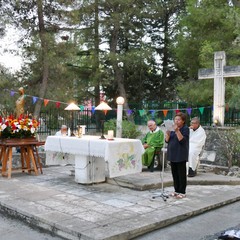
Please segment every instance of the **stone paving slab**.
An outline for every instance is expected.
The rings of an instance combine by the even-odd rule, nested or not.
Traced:
[[[34,225],[48,230],[57,235],[70,239],[103,240],[130,239],[150,231],[155,230],[202,213],[209,210],[240,200],[240,179],[218,175],[211,173],[201,173],[195,178],[189,179],[187,190],[187,197],[180,200],[170,197],[165,201],[161,198],[152,198],[161,192],[160,172],[145,172],[112,179],[105,183],[86,185],[79,184],[74,181],[74,176],[70,176],[70,171],[74,168],[71,166],[58,167],[51,167],[43,169],[43,174],[38,176],[21,173],[12,174],[12,179],[0,177],[0,212],[6,212]],[[172,185],[171,175],[168,170],[164,175],[165,194],[173,191]],[[206,185],[209,181],[211,185]],[[213,181],[216,185],[212,185]]]

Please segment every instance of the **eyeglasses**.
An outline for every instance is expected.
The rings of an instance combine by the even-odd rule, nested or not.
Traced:
[[[199,124],[196,122],[191,122],[191,124]]]

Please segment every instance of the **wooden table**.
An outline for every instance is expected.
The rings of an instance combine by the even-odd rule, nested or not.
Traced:
[[[0,145],[1,149],[0,158],[2,162],[2,176],[6,176],[6,174],[8,178],[11,178],[11,174],[13,170],[12,167],[12,148],[15,147],[20,147],[21,157],[21,162],[22,166],[21,171],[24,172],[27,170],[29,174],[33,171],[35,172],[35,175],[38,175],[38,169],[39,167],[41,174],[42,172],[42,166],[38,153],[37,147],[45,144],[45,142],[40,142],[38,141],[34,138],[25,138],[23,139],[3,139],[0,141]]]

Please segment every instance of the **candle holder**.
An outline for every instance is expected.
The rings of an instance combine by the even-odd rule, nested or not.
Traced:
[[[64,110],[67,110],[71,112],[71,134],[69,135],[74,136],[75,136],[73,132],[74,130],[74,111],[77,111],[81,109],[74,103],[72,103],[68,105]]]
[[[81,126],[77,126],[77,128],[76,137],[81,138],[83,134],[83,130]]]

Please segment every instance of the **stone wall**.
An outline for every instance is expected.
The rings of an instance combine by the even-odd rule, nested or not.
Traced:
[[[227,156],[228,152],[227,150],[228,146],[226,131],[229,134],[236,132],[236,128],[226,127],[204,127],[207,137],[203,155],[201,158],[201,162],[205,162],[203,161],[209,162],[209,161],[216,165],[223,166],[228,166],[228,160],[229,156]],[[229,144],[231,144],[230,141]]]

